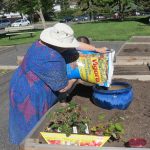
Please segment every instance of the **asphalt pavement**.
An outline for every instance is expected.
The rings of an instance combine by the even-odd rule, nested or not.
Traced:
[[[1,76],[0,77],[0,150],[18,150],[18,147],[9,143],[8,138],[8,120],[9,104],[8,91],[9,81],[11,77],[12,73],[12,72],[9,73],[5,75]],[[23,44],[25,45],[21,45],[0,47],[0,65],[16,65],[17,57],[17,56],[22,55],[24,55],[31,44]],[[103,47],[103,46],[114,49],[117,52],[124,43],[124,42],[121,41],[117,42],[111,42],[105,41],[103,42],[95,41],[90,43],[94,44],[97,47]]]
[[[0,150],[18,150],[18,146],[10,144],[8,138],[8,120],[9,110],[8,89],[9,81],[12,75],[12,72],[9,73],[2,76],[0,76]]]

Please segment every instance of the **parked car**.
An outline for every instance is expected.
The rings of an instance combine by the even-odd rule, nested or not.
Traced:
[[[61,20],[60,21],[61,23],[65,23],[68,22],[73,21],[73,17],[72,16],[69,16],[65,17]]]
[[[30,21],[26,19],[20,19],[18,20],[17,20],[13,23],[10,25],[13,27],[26,26],[30,24]]]
[[[94,16],[94,20],[102,20],[107,18],[104,16],[105,15],[100,14]]]
[[[0,29],[2,29],[11,25],[11,22],[7,19],[0,19]]]
[[[89,17],[90,16],[83,15],[82,16],[78,16],[74,18],[74,21],[77,22],[82,21],[86,21],[90,20]]]

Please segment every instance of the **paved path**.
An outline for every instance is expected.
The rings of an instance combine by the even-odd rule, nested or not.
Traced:
[[[18,147],[9,143],[8,136],[8,119],[9,109],[8,90],[8,86],[10,78],[12,74],[13,73],[9,73],[9,74],[1,76],[0,77],[0,150],[18,150]]]
[[[7,74],[9,75],[0,76],[0,150],[18,150],[18,147],[9,143],[8,138],[8,129],[7,131],[8,125],[8,112],[9,108],[8,87],[9,81],[12,74],[12,73]],[[26,44],[24,45],[12,46],[8,46],[0,47],[0,65],[16,65],[17,55],[23,55],[25,54],[27,49],[31,44]]]
[[[26,52],[28,48],[31,44],[27,44],[23,45],[18,45],[10,47],[0,47],[0,65],[16,65],[17,57],[19,55],[24,55]]]
[[[11,73],[5,76],[1,77],[0,78],[0,150],[18,150],[18,147],[10,144],[8,141],[8,134],[7,130],[8,124],[8,112],[9,108],[8,107],[9,103],[8,92],[8,88],[9,80],[11,76]],[[28,48],[31,44],[24,44],[26,45],[21,45],[5,47],[0,47],[0,65],[16,65],[16,59],[18,55],[24,55],[26,52]],[[106,47],[115,49],[117,52],[121,46],[124,42],[91,42],[98,47],[101,47],[106,46]]]
[[[7,47],[0,47],[0,65],[16,65],[17,57],[17,56],[21,55],[21,56],[25,54],[28,48],[31,44],[25,44],[23,45],[19,45]],[[110,48],[111,48],[117,51],[119,50],[121,46],[124,42],[120,41],[122,42],[118,41],[120,42],[113,42],[103,41],[105,42],[93,41],[95,42],[90,42],[97,47],[105,47],[103,46]]]

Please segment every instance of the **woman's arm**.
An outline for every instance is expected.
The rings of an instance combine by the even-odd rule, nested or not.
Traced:
[[[78,46],[77,50],[86,50],[93,51],[101,53],[105,53],[107,49],[106,47],[98,48],[95,47],[95,46],[81,42],[79,42],[79,48]]]
[[[69,79],[67,86],[64,88],[58,91],[62,93],[64,92],[66,92],[70,89],[71,89],[74,84],[77,80],[78,79],[71,79],[70,81]]]

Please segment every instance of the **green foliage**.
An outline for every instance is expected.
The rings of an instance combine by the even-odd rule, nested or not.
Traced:
[[[66,8],[68,9],[64,10],[63,10],[60,12],[55,13],[57,18],[59,19],[63,19],[65,17],[72,17],[76,16],[77,12],[77,10],[75,9]]]
[[[43,12],[44,13],[48,13],[53,12],[53,1],[51,0],[33,0],[29,2],[29,0],[17,0],[17,9],[21,12],[25,13],[26,14],[31,14],[31,13],[33,14],[37,12],[41,7]]]
[[[63,11],[64,11],[68,9],[69,7],[69,0],[56,0],[56,3],[59,4],[60,4],[62,12]]]
[[[61,108],[57,109],[52,115],[50,119],[50,124],[46,130],[48,132],[58,132],[65,133],[67,137],[68,136],[73,133],[73,126],[76,126],[79,134],[85,134],[86,126],[86,124],[89,124],[90,119],[87,115],[87,111],[88,111],[86,107],[83,107],[83,109],[73,102],[70,102],[68,106]],[[124,128],[122,124],[123,117],[117,116],[114,117],[107,121],[106,122],[106,118],[104,121],[105,115],[103,114],[99,114],[98,117],[99,124],[90,128],[90,134],[99,135],[108,136],[112,137],[109,139],[113,141],[116,140],[122,140],[122,136],[124,133]]]
[[[8,73],[10,71],[6,69],[0,69],[0,76],[1,76]]]
[[[116,6],[113,8],[115,12],[123,13],[132,11],[133,10],[137,10],[137,5],[136,5],[134,0],[116,0],[114,4]]]
[[[143,10],[147,11],[150,10],[150,1],[148,0],[79,0],[77,1],[78,6],[82,12],[83,15],[84,13],[93,14],[106,13],[111,14],[117,12],[119,13],[120,19],[124,19],[125,14],[126,14],[130,12],[134,12],[139,10]]]
[[[98,124],[100,125],[94,126],[89,130],[94,134],[99,135],[100,135],[110,136],[111,138],[109,139],[114,140],[121,140],[122,138],[123,133],[124,135],[124,128],[122,124],[118,122],[111,122],[113,121],[106,122],[105,120],[105,122]]]
[[[115,123],[115,129],[120,132],[123,132],[124,131],[122,125],[118,123]]]
[[[85,123],[87,122],[81,122],[77,125],[78,129],[78,132],[82,134],[85,134],[86,127]]]
[[[111,123],[106,127],[108,128],[104,131],[104,135],[108,135],[112,137],[114,141],[115,140],[120,140],[121,139],[121,135],[124,134],[124,129],[122,124],[120,123]]]
[[[150,0],[135,0],[136,5],[138,6],[138,10],[140,11],[144,11],[149,12],[150,8]]]
[[[53,7],[54,1],[52,0],[30,0],[32,1],[28,0],[1,0],[0,5],[1,3],[2,7],[0,7],[0,10],[3,10],[5,12],[20,12],[20,14],[27,14],[31,16],[29,17],[33,18],[34,17],[30,17],[33,16],[35,14],[37,14],[41,9],[45,17],[46,16],[53,15],[54,12]]]
[[[101,114],[98,116],[98,120],[101,121],[105,118],[105,115],[104,114]]]
[[[52,132],[58,132],[58,129],[61,132],[66,134],[66,136],[69,136],[73,131],[73,126],[76,126],[78,131],[78,133],[85,133],[86,125],[89,121],[89,119],[88,117],[83,115],[84,111],[82,111],[81,107],[79,107],[76,103],[72,102],[70,102],[68,106],[61,108],[57,109],[53,114],[51,114],[50,118],[51,122],[47,130],[45,131]]]
[[[79,0],[78,3],[78,5],[83,14],[88,13],[90,15],[92,15],[102,13],[109,13],[113,12],[111,10],[111,5],[113,2],[113,0],[89,0],[91,1],[87,0]]]

